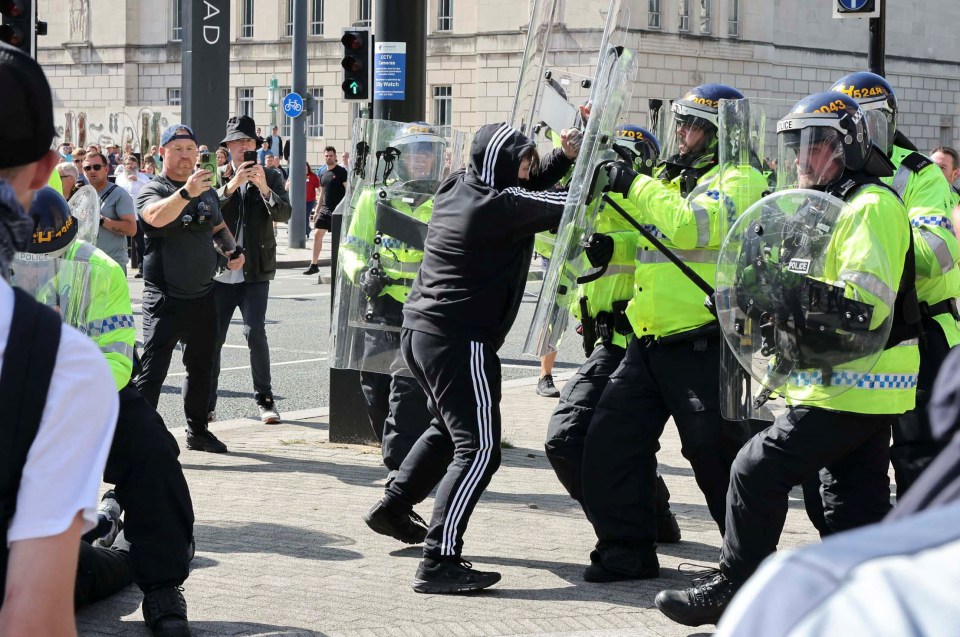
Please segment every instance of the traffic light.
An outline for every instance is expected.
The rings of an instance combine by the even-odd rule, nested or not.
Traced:
[[[33,19],[32,10],[32,2],[28,0],[0,0],[0,40],[22,50],[28,54],[33,56],[33,34],[32,23]]]
[[[343,57],[340,63],[344,70],[342,86],[343,98],[347,100],[359,100],[368,101],[370,97],[370,81],[372,50],[370,43],[370,35],[368,30],[346,30],[341,39],[343,46]]]
[[[835,4],[834,9],[834,16],[841,18],[871,18],[879,16],[879,9],[877,0],[834,0]]]

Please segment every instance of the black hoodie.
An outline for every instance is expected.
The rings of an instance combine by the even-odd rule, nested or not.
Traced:
[[[534,148],[533,142],[507,124],[491,124],[480,128],[474,139],[468,168],[453,174],[441,184],[436,196],[427,235],[423,260],[404,309],[403,327],[440,336],[486,342],[499,349],[514,321],[522,299],[536,233],[558,228],[566,199],[566,192],[535,192],[551,187],[565,175],[572,162],[557,148],[531,171],[531,179],[521,186],[518,176],[521,158]]]

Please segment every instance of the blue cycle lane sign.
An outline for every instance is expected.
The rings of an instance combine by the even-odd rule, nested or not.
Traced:
[[[295,118],[301,115],[304,110],[304,100],[298,93],[292,92],[283,97],[282,104],[283,111],[289,118]]]

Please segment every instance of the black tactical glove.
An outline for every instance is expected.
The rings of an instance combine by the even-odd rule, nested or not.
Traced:
[[[380,269],[366,269],[361,274],[359,278],[359,284],[363,292],[371,299],[377,298],[381,293],[388,283],[387,278]]]
[[[628,196],[631,187],[638,174],[629,163],[619,161],[608,165],[606,169],[608,178],[607,191],[617,193],[625,197]]]
[[[608,264],[613,256],[615,244],[613,239],[608,235],[601,233],[593,233],[588,237],[584,246],[584,251],[589,262],[595,267],[602,267]]]

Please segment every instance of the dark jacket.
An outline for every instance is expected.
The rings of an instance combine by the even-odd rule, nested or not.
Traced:
[[[506,124],[493,124],[481,127],[474,139],[468,168],[453,174],[442,183],[437,193],[427,235],[423,261],[404,308],[403,327],[440,336],[486,342],[499,349],[516,317],[522,298],[533,250],[534,234],[558,227],[566,199],[566,192],[533,192],[549,188],[565,175],[571,164],[559,148],[543,159],[536,174],[521,186],[517,177],[522,157],[534,148],[533,142]]]
[[[275,206],[268,206],[257,188],[248,184],[245,196],[243,187],[239,188],[228,197],[223,196],[226,185],[218,189],[221,212],[227,225],[244,249],[245,258],[244,275],[245,282],[259,282],[273,280],[276,269],[276,241],[273,229],[273,222],[288,222],[291,216],[291,207],[282,175],[274,169],[264,168],[268,183],[275,199]],[[240,238],[240,222],[244,227]]]

